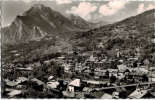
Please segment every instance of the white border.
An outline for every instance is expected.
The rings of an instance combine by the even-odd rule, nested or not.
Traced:
[[[23,1],[21,0],[0,0],[0,35],[1,33],[1,28],[2,28],[1,24],[2,20],[2,15],[1,17],[2,12],[1,5],[3,1]],[[95,1],[99,2],[106,1],[112,1],[110,0],[73,0],[71,1],[80,2],[91,2]],[[123,0],[126,1],[147,1],[147,2],[151,1],[155,2],[155,0]],[[45,98],[43,99],[35,99],[38,100],[50,100],[48,99],[54,100],[58,100],[58,99],[50,98]],[[155,100],[155,99],[132,99],[133,100]],[[55,1],[53,0],[31,0],[34,1]],[[0,50],[0,70],[1,68],[1,48]],[[1,98],[1,93],[0,95],[0,99],[5,100],[10,100],[7,98],[8,99],[4,98]],[[14,100],[24,100],[26,99],[19,99],[15,98],[17,99],[11,99]],[[78,99],[66,99],[67,100],[80,100]],[[0,36],[0,47],[1,45],[1,34]],[[80,99],[81,100],[92,100],[90,99]],[[28,98],[27,100],[34,100],[34,98],[30,99]],[[106,100],[115,100],[113,99],[103,99]],[[92,99],[94,100],[102,100],[100,99]],[[0,77],[1,75],[1,69],[0,71]],[[66,100],[64,99],[59,99],[60,100]],[[118,99],[120,100],[124,100],[125,99]],[[1,76],[0,78],[0,83],[1,81]],[[1,92],[1,87],[0,89],[0,94]],[[126,99],[126,100],[130,100],[130,99]],[[155,24],[154,27],[155,29]]]

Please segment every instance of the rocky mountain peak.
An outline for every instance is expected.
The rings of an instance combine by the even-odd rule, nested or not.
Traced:
[[[38,9],[41,9],[45,7],[43,4],[35,4],[31,7]]]

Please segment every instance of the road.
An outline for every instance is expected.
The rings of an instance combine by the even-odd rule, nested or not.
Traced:
[[[110,89],[118,88],[127,87],[140,85],[146,85],[150,84],[155,85],[155,82],[144,82],[146,83],[134,84],[125,85],[117,86],[107,87],[99,88],[95,88],[95,90],[99,90]]]

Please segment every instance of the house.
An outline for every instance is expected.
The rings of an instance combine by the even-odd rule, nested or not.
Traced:
[[[118,59],[121,55],[122,54],[119,49],[116,49],[116,56]]]
[[[48,80],[50,80],[54,79],[54,76],[50,75],[52,76],[49,76]]]
[[[96,60],[94,56],[92,55],[91,55],[88,61],[93,62],[97,61]]]
[[[18,89],[22,89],[22,90],[27,88],[27,86],[25,85],[17,85],[16,88]]]
[[[108,69],[107,71],[109,72],[109,76],[113,76],[111,75],[117,76],[118,70],[119,69]]]
[[[45,83],[36,78],[32,78],[34,79],[31,79],[31,81],[37,83],[39,85],[43,85]]]
[[[17,95],[19,95],[23,92],[20,90],[13,90],[8,93],[9,97],[13,97]]]
[[[118,73],[117,76],[118,79],[122,79],[126,76],[122,73]]]
[[[44,87],[44,82],[43,82],[36,78],[32,78],[34,79],[31,79],[31,84],[32,88],[39,91],[43,91]]]
[[[90,69],[86,69],[85,68],[84,73],[91,73],[91,70]]]
[[[95,72],[94,70],[95,75],[102,76],[104,76],[105,75],[107,70],[99,68],[95,68]]]
[[[64,66],[64,72],[69,72],[71,69],[71,65],[69,64],[64,63],[62,66]]]
[[[66,59],[65,58],[65,56],[56,57],[59,59],[62,60]]]
[[[146,74],[148,74],[149,71],[146,69],[142,67],[138,68],[134,68],[134,70],[137,74],[141,75]]]
[[[101,42],[96,46],[99,48],[104,48],[104,46],[102,42]]]
[[[18,85],[15,81],[5,80],[7,81],[5,81],[7,86],[12,87],[14,87]]]
[[[67,91],[64,91],[62,92],[65,97],[74,98],[75,97],[75,93]]]
[[[92,91],[93,89],[88,87],[84,87],[83,90],[83,92],[87,92],[88,93]]]
[[[28,78],[24,77],[18,77],[16,80],[17,85],[18,84],[28,81]]]
[[[155,73],[153,76],[152,74],[149,78],[149,79],[151,82],[155,82]]]
[[[155,38],[154,38],[150,41],[153,41],[151,42],[155,44]]]
[[[82,64],[80,63],[76,63],[75,67],[75,71],[77,71],[81,72],[82,70]]]
[[[82,80],[88,84],[92,84],[97,85],[101,84],[100,81],[90,80]]]
[[[47,60],[43,62],[45,64],[43,65],[50,66],[52,61],[52,60]]]
[[[134,98],[135,99],[139,99],[143,97],[148,91],[147,89],[143,90],[145,89],[137,88],[136,90],[131,93],[128,97],[128,98],[133,99]]]
[[[124,64],[120,64],[122,65],[117,65],[118,71],[120,72],[124,72],[128,69],[126,65]]]
[[[32,71],[34,69],[32,67],[28,67],[24,68],[19,67],[15,69],[18,69],[16,70],[25,71]]]
[[[79,90],[81,85],[80,81],[82,80],[79,79],[75,79],[68,84],[68,88],[69,92],[74,92]]]
[[[148,66],[150,63],[149,59],[146,59],[143,61],[144,65]]]
[[[58,87],[59,83],[58,81],[52,80],[54,81],[47,82],[47,88],[52,89],[54,89]]]
[[[115,99],[118,99],[119,97],[119,92],[116,91],[112,93],[112,97]]]
[[[15,54],[14,55],[14,56],[19,57],[21,55],[17,53]]]
[[[109,93],[104,93],[102,97],[100,98],[103,99],[112,99],[112,95],[108,94]]]

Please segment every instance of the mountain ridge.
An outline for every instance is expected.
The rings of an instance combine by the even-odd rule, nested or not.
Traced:
[[[47,7],[41,4],[35,4],[28,10],[21,15],[18,15],[9,27],[4,28],[3,35],[3,42],[9,43],[20,42],[26,42],[31,40],[35,40],[40,38],[40,39],[44,37],[45,35],[49,35],[53,36],[56,35],[60,35],[58,34],[64,32],[77,31],[84,30],[89,28],[91,27],[86,27],[90,24],[84,20],[79,18],[75,20],[83,20],[78,24],[74,24],[74,22],[68,18],[64,16],[58,12],[53,10],[49,7]],[[37,33],[36,30],[40,31],[40,32]],[[44,35],[41,35],[41,30],[43,32],[42,34]],[[21,37],[22,35],[22,39]],[[13,35],[15,36],[12,36]]]

